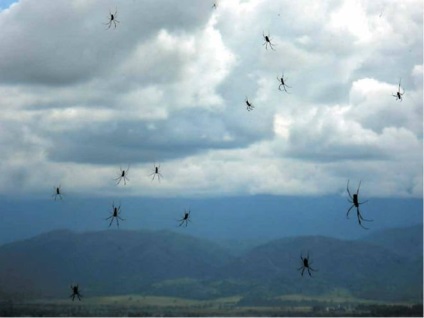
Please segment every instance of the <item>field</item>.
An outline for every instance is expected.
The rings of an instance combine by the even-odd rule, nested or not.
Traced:
[[[131,295],[85,298],[80,302],[73,302],[68,299],[46,300],[36,300],[21,302],[0,302],[0,316],[7,316],[422,316],[423,312],[422,304],[397,303],[396,304],[357,299],[348,296],[338,295],[309,296],[299,295],[286,295],[270,299],[268,304],[258,305],[243,304],[243,297],[237,296],[208,300],[195,300],[171,297]]]

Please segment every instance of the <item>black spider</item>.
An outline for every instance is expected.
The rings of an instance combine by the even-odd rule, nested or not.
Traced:
[[[309,276],[313,276],[311,275],[311,271],[318,271],[314,269],[309,266],[313,263],[309,261],[309,251],[307,255],[305,258],[301,255],[300,257],[302,262],[302,266],[297,270],[302,270],[301,273],[302,277],[306,268],[307,272],[308,271]]]
[[[403,93],[400,92],[401,86],[401,78],[399,82],[398,91],[397,90],[396,94],[392,94],[393,97],[396,97],[396,100],[398,100],[402,101],[402,96],[404,95],[405,91],[406,90],[402,89],[403,91]]]
[[[160,165],[156,165],[155,163],[154,168],[153,172],[148,176],[153,176],[152,178],[152,182],[156,176],[158,177],[158,181],[160,182],[160,178],[163,177],[159,171],[160,167]]]
[[[282,91],[281,86],[282,86],[284,91],[287,93],[289,93],[286,88],[291,88],[290,86],[286,85],[284,78],[284,74],[283,73],[281,78],[276,77],[279,82],[280,83],[278,88],[281,92]]]
[[[179,220],[178,221],[180,222],[179,226],[182,226],[184,223],[186,227],[187,227],[189,220],[191,223],[190,216],[190,210],[185,210],[183,218],[182,218]]]
[[[115,184],[119,185],[122,180],[124,181],[124,185],[126,185],[126,181],[130,181],[129,180],[127,177],[128,172],[130,168],[129,164],[127,170],[123,170],[120,166],[120,172],[117,178],[113,179],[118,182]]]
[[[63,198],[61,191],[61,186],[59,185],[58,187],[54,187],[54,194],[53,192],[52,196],[56,202],[57,198],[59,198],[61,201]]]
[[[74,285],[69,286],[71,287],[72,293],[70,296],[72,299],[73,302],[76,296],[80,302],[81,300],[82,295],[79,292],[79,288],[78,284]]]
[[[112,207],[113,209],[111,216],[105,219],[106,220],[111,219],[109,226],[110,227],[114,219],[116,219],[117,226],[119,229],[119,220],[124,220],[119,216],[121,212],[120,213],[121,207],[122,206],[115,206],[113,201]]]
[[[263,37],[265,41],[265,42],[262,44],[266,46],[266,50],[269,44],[269,46],[270,46],[272,50],[275,50],[273,46],[276,44],[272,44],[271,41],[269,33],[268,35],[265,35],[263,32]]]
[[[109,21],[106,23],[104,24],[108,26],[107,29],[111,29],[110,28],[113,22],[114,26],[115,29],[117,25],[116,23],[120,23],[118,22],[120,21],[116,20],[117,14],[117,9],[116,9],[114,14],[113,15],[110,11],[109,15],[110,13]]]
[[[349,214],[352,208],[355,207],[356,207],[357,211],[357,217],[359,225],[365,229],[369,229],[362,225],[362,221],[366,221],[370,222],[374,220],[364,219],[362,216],[359,209],[359,205],[366,203],[368,200],[361,202],[359,202],[359,191],[361,183],[361,180],[359,183],[358,188],[356,193],[352,196],[349,190],[349,181],[348,179],[347,187],[347,191],[350,198],[350,200],[348,199],[349,202],[353,204],[352,205],[348,210],[346,216],[348,218],[349,218]]]
[[[245,102],[247,106],[246,107],[247,110],[250,111],[254,109],[254,105],[250,102],[249,101],[247,97],[246,96]]]

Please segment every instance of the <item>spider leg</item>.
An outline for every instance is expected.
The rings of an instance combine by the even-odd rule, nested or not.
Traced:
[[[309,276],[312,276],[310,270],[309,266],[307,269]]]
[[[359,211],[359,209],[357,209],[357,214],[358,224],[363,228],[368,230],[370,228],[365,227],[362,223],[363,218],[362,217]]]
[[[348,179],[347,188],[346,187],[348,194],[351,199],[352,199],[352,196],[349,189],[349,181]]]
[[[358,207],[357,210],[358,216],[361,220],[370,222],[374,221],[371,219],[367,219],[363,218],[361,213],[360,212]]]
[[[302,266],[297,269],[297,270],[301,270],[303,268],[303,264]]]
[[[305,268],[304,266],[301,273],[302,277],[303,276]]]
[[[111,216],[105,219],[106,220],[107,220],[113,217],[113,215],[111,215]]]
[[[349,214],[351,210],[354,206],[353,204],[348,210],[346,216],[348,218],[349,218]]]
[[[110,228],[113,221],[114,217],[113,219],[113,216],[110,222],[109,226]]]
[[[118,217],[116,217],[117,226],[119,229],[119,221]]]
[[[367,200],[366,200],[362,202],[357,203],[360,205],[365,203],[369,201]]]
[[[359,193],[361,182],[362,181],[361,179],[358,186],[357,193],[355,194],[359,195]]]
[[[123,221],[126,220],[118,216],[116,217]]]

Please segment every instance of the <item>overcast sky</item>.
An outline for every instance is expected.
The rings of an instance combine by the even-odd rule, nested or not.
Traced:
[[[11,1],[0,1],[0,194],[26,196],[50,194],[60,184],[64,193],[99,196],[115,194],[135,196],[170,197],[214,197],[251,194],[312,195],[344,194],[348,178],[354,191],[360,181],[368,196],[385,197],[422,197],[423,187],[423,4],[421,0],[383,1],[336,0],[332,1],[218,0],[215,10],[213,0],[125,0],[21,0],[10,5]],[[113,179],[129,166],[129,183],[117,185]],[[150,178],[155,164],[160,165],[161,182]],[[110,13],[116,12],[117,27],[106,28]],[[263,34],[269,35],[275,50],[265,48]],[[280,91],[278,79],[283,73],[288,92]],[[402,102],[391,95],[397,92],[401,78]],[[246,110],[246,97],[255,106],[251,112]]]

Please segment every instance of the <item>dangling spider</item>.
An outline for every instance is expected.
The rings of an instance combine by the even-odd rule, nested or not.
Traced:
[[[400,92],[401,86],[401,78],[399,82],[398,91],[397,90],[396,95],[394,94],[391,95],[394,97],[396,97],[396,100],[398,100],[402,101],[402,96],[404,95],[405,91],[406,90],[402,89],[403,91],[403,93]]]
[[[190,210],[185,210],[184,213],[184,217],[177,221],[181,222],[180,223],[179,226],[182,226],[184,223],[186,228],[187,227],[189,220],[191,223],[190,216]]]
[[[254,109],[254,105],[253,104],[249,102],[248,98],[246,96],[245,102],[247,106],[246,107],[247,110],[250,111]]]
[[[269,44],[269,46],[270,46],[272,50],[275,50],[273,46],[275,46],[275,44],[272,44],[270,39],[270,35],[268,34],[269,35],[265,35],[263,32],[263,37],[265,41],[265,42],[262,44],[266,46],[266,50]]]
[[[121,221],[125,220],[123,219],[119,216],[121,212],[120,213],[121,207],[122,206],[115,206],[113,201],[112,207],[113,209],[111,216],[105,219],[106,220],[111,219],[109,226],[110,227],[114,219],[116,219],[117,226],[119,229],[119,220],[123,220]]]
[[[130,168],[129,164],[127,170],[123,170],[120,166],[120,172],[118,177],[113,180],[117,181],[117,183],[115,184],[119,185],[122,180],[124,181],[124,185],[126,185],[126,181],[130,181],[129,180],[127,177],[128,172]]]
[[[282,91],[281,86],[282,86],[284,91],[287,93],[290,93],[285,89],[287,88],[291,88],[291,87],[285,84],[284,75],[284,73],[283,73],[281,78],[276,77],[278,78],[277,79],[280,83],[280,84],[278,88],[281,92]]]
[[[351,200],[348,199],[349,202],[353,204],[352,205],[348,210],[346,216],[348,218],[349,218],[349,214],[352,208],[355,207],[356,207],[357,211],[357,217],[359,225],[365,229],[369,229],[362,225],[362,221],[366,221],[371,222],[374,220],[364,219],[362,216],[359,209],[359,205],[366,203],[368,200],[361,202],[359,202],[359,198],[358,198],[361,181],[359,183],[358,188],[356,193],[352,196],[349,190],[349,181],[348,179],[347,187],[347,191],[349,196]]]
[[[73,299],[71,300],[74,301],[75,297],[78,297],[78,300],[81,301],[81,299],[82,295],[79,292],[79,287],[77,283],[76,285],[72,285],[70,286],[72,291],[72,294],[69,296]]]
[[[160,165],[154,165],[154,169],[153,172],[148,176],[153,176],[152,178],[152,182],[157,175],[158,178],[159,183],[162,176],[160,172],[159,173]]]
[[[54,194],[53,192],[52,196],[56,202],[57,198],[59,198],[61,201],[63,198],[61,191],[61,186],[59,185],[58,187],[54,187]]]
[[[309,266],[313,263],[309,261],[309,251],[307,255],[304,259],[302,255],[302,253],[300,257],[302,262],[302,266],[297,270],[302,270],[301,272],[301,276],[303,276],[305,269],[307,269],[309,276],[313,276],[311,275],[311,271],[318,271],[314,269]]]
[[[118,22],[120,21],[116,20],[117,14],[117,9],[116,9],[114,14],[113,15],[110,11],[109,15],[110,13],[109,21],[107,23],[103,23],[108,26],[107,29],[111,29],[110,28],[113,22],[114,26],[115,29],[117,25],[116,23],[120,23]]]

